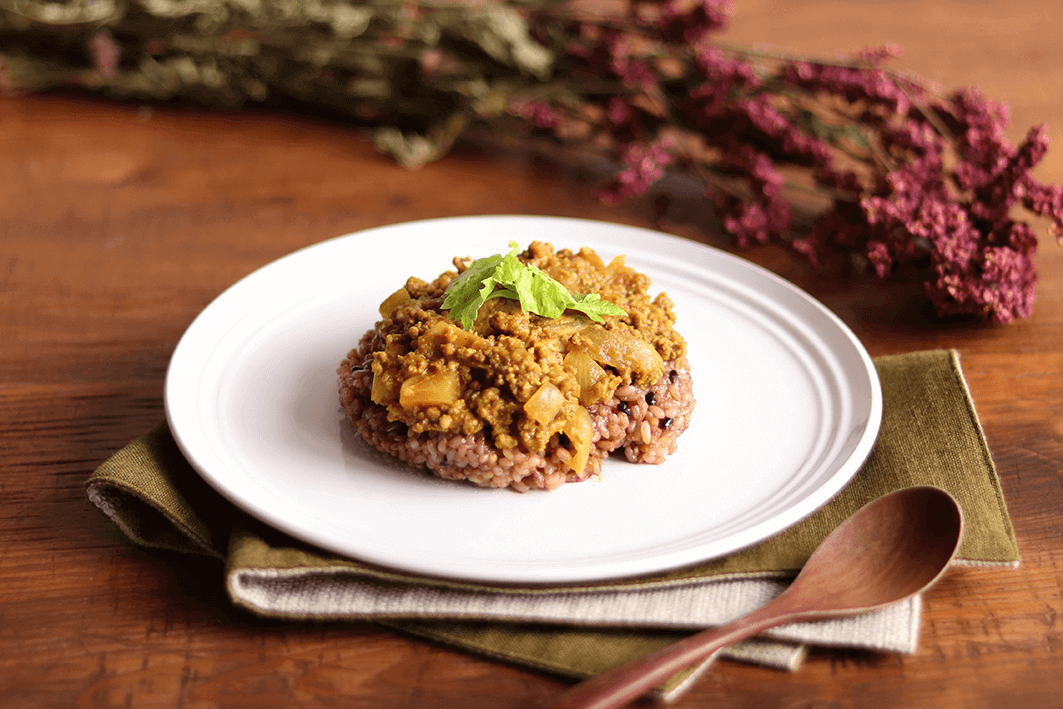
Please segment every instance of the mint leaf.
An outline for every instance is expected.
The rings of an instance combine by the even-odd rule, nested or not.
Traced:
[[[603,322],[603,316],[617,316],[626,314],[622,308],[594,294],[574,296],[560,283],[535,267],[522,264],[516,256],[520,246],[515,242],[509,242],[510,250],[505,256],[496,255],[476,260],[447,289],[442,308],[450,311],[450,317],[461,322],[464,329],[471,329],[481,306],[491,298],[503,297],[519,301],[523,310],[551,319],[560,317],[566,309],[578,310],[596,322]]]

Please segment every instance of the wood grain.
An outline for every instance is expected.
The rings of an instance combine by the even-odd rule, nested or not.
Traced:
[[[0,706],[7,708],[241,707],[530,708],[548,706],[566,682],[358,624],[306,625],[264,622],[233,609],[225,598],[217,565],[133,548],[86,501],[82,485],[92,468],[162,418],[162,385],[169,356],[188,323],[219,293],[245,274],[299,247],[364,228],[421,218],[503,212],[584,217],[651,226],[651,204],[599,205],[587,172],[569,162],[529,150],[469,140],[442,162],[409,173],[378,155],[363,137],[341,126],[298,117],[147,108],[60,95],[0,98],[0,581]],[[966,569],[952,573],[928,594],[921,648],[913,656],[817,651],[797,673],[786,674],[729,662],[718,663],[676,707],[815,709],[919,707],[1058,707],[1063,699],[1063,355],[1063,249],[1045,238],[1039,254],[1039,299],[1032,319],[1004,327],[935,320],[912,289],[819,279],[774,248],[758,249],[745,255],[795,282],[834,309],[875,355],[939,347],[958,348],[1015,524],[1025,563],[1017,570]],[[801,3],[741,0],[729,39],[827,55],[893,40],[906,50],[898,64],[949,87],[976,84],[1012,105],[1015,140],[1035,123],[1047,122],[1055,146],[1038,172],[1044,180],[1063,183],[1063,48],[1054,29],[1063,26],[1063,4],[1044,0],[1009,2],[813,0]],[[718,245],[703,204],[690,199],[672,232]]]

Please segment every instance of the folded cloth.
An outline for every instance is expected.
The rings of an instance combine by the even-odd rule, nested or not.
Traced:
[[[218,557],[226,560],[225,585],[234,603],[262,616],[305,620],[370,619],[402,631],[519,664],[574,677],[591,675],[668,643],[693,630],[728,622],[777,596],[822,538],[862,505],[893,490],[916,485],[936,485],[954,494],[965,512],[966,528],[958,563],[1015,566],[1019,560],[1017,544],[993,463],[955,352],[931,351],[875,359],[883,391],[884,411],[881,432],[871,457],[848,486],[816,514],[757,546],[719,560],[651,577],[547,588],[482,585],[418,577],[365,564],[311,548],[247,517],[213,491],[182,457],[165,423],[120,450],[93,473],[86,484],[89,497],[128,537],[143,545]],[[864,616],[783,627],[724,651],[732,658],[792,669],[798,666],[808,644],[912,653],[918,642],[920,600],[916,598]],[[695,672],[678,675],[661,687],[666,696],[677,693]]]

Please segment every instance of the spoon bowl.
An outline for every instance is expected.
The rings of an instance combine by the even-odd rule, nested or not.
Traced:
[[[770,603],[725,626],[704,631],[584,681],[565,693],[552,709],[614,709],[635,698],[673,674],[703,660],[724,647],[778,625],[863,613],[907,599],[925,590],[941,577],[959,550],[963,526],[962,512],[954,497],[937,487],[921,486],[896,491],[867,504],[842,523],[820,543],[792,584]]]

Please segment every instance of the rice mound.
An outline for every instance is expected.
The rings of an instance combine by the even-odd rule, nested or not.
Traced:
[[[519,448],[497,449],[482,431],[469,435],[437,431],[427,431],[411,434],[406,423],[388,420],[386,407],[373,403],[370,397],[373,375],[371,367],[375,331],[369,331],[341,364],[339,385],[340,401],[348,419],[363,441],[377,450],[447,480],[464,480],[483,487],[510,488],[522,492],[537,489],[554,490],[564,483],[581,481],[600,474],[602,461],[615,451],[621,450],[630,463],[660,464],[677,449],[677,439],[688,427],[695,402],[691,377],[686,357],[666,363],[664,375],[647,390],[630,385],[619,387],[610,400],[587,407],[594,426],[592,453],[584,470],[578,474],[569,469],[570,452],[556,441],[542,453],[530,452]]]

